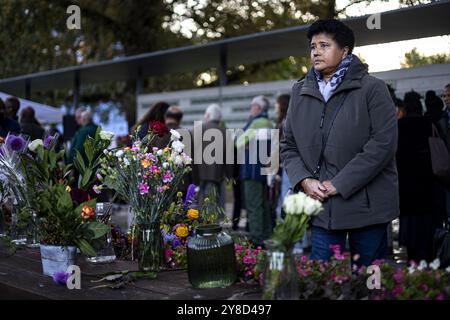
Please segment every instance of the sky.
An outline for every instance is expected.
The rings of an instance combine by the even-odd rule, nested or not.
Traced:
[[[404,59],[404,54],[410,51],[414,48],[417,48],[418,52],[427,56],[441,53],[450,53],[450,35],[445,36],[433,37],[413,40],[401,41],[375,45],[355,47],[354,53],[363,58],[369,66],[371,72],[384,71],[402,68],[400,64]],[[375,1],[367,5],[363,3],[354,5],[347,9],[348,16],[358,16],[397,9],[401,7],[398,0],[385,2],[379,1]],[[336,0],[337,9],[345,7],[350,1],[345,0]],[[386,52],[389,52],[389,59],[385,59]],[[382,26],[382,18],[381,23]]]

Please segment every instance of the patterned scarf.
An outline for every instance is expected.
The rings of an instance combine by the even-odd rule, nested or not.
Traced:
[[[313,68],[318,83],[320,91],[326,102],[330,98],[332,94],[339,85],[343,80],[345,74],[353,58],[353,54],[348,54],[347,57],[342,60],[328,82],[325,82],[322,75],[317,71]]]

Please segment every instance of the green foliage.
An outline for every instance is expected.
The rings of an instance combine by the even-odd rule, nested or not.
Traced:
[[[439,54],[428,56],[426,56],[418,52],[417,48],[413,48],[409,53],[405,53],[405,57],[404,62],[401,63],[402,68],[407,68],[420,66],[432,64],[441,64],[450,63],[450,54]]]
[[[100,135],[101,127],[99,126],[93,138],[89,136],[86,139],[83,146],[84,146],[85,157],[84,158],[78,150],[77,151],[76,156],[74,160],[74,165],[77,170],[79,174],[78,188],[83,189],[81,190],[89,191],[89,189],[96,180],[96,175],[101,166],[102,160],[104,156],[104,150],[107,149],[110,144],[110,140],[102,139]]]
[[[103,236],[110,230],[110,227],[102,223],[93,221],[91,217],[83,218],[82,212],[85,207],[95,208],[96,200],[90,200],[82,203],[77,206],[73,202],[68,189],[65,184],[56,184],[41,192],[39,196],[39,231],[41,235],[42,242],[48,245],[57,245],[68,246],[75,245],[84,253],[88,255],[95,256],[95,251],[91,246],[90,242]]]

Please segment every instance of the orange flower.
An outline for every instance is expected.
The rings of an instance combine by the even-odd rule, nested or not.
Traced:
[[[130,151],[132,149],[129,147],[125,147],[124,150],[126,152]]]
[[[164,192],[165,191],[169,189],[171,188],[167,185],[164,185],[163,188]]]
[[[141,162],[141,166],[146,169],[147,168],[151,165],[151,162],[147,159],[143,159]]]
[[[193,220],[198,219],[199,215],[199,211],[195,209],[191,209],[193,208],[189,209],[187,213],[187,217],[191,220]]]
[[[82,212],[81,214],[83,218],[84,219],[88,219],[93,216],[94,216],[95,213],[93,208],[92,207],[88,205],[84,205],[82,208]]]

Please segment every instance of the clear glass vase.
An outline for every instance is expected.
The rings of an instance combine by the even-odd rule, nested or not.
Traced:
[[[298,276],[295,264],[295,261],[292,248],[286,251],[283,248],[269,240],[270,241],[265,241],[266,251],[263,286],[263,299],[268,300],[299,300]]]
[[[37,215],[35,211],[31,211],[31,220],[29,224],[27,236],[27,247],[33,248],[37,248],[40,247],[40,241],[38,229],[38,219]]]
[[[136,225],[136,233],[138,241],[138,266],[140,271],[153,272],[157,272],[161,270],[163,263],[163,240],[161,232],[159,223],[141,223]]]
[[[96,248],[97,255],[93,257],[88,257],[87,261],[94,264],[102,264],[111,263],[115,261],[116,257],[113,244],[111,230],[108,233],[104,235]],[[96,204],[96,212],[95,210],[96,221],[104,223],[110,226],[111,216],[112,203],[106,202],[100,202]]]

